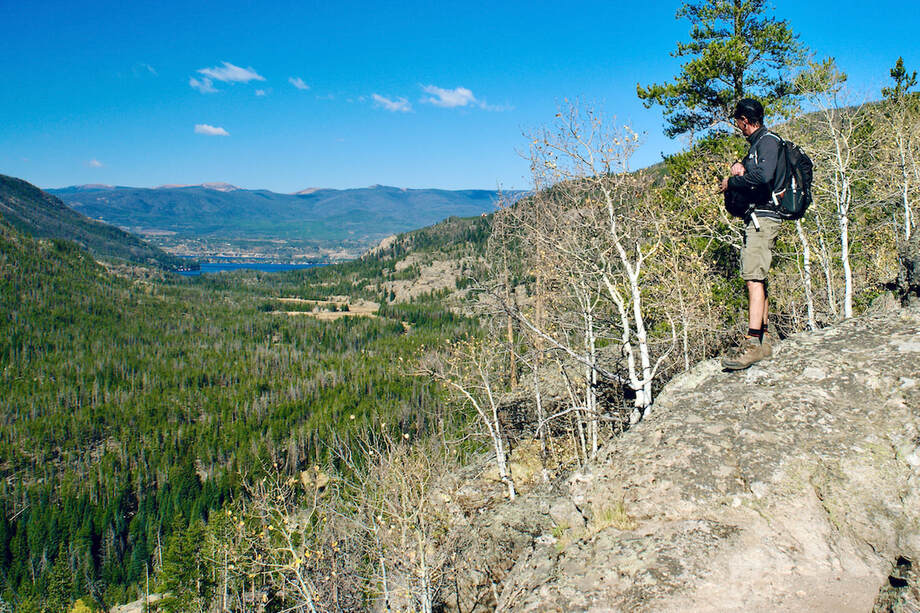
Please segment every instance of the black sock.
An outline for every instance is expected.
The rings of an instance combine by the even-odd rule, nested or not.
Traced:
[[[750,337],[754,337],[758,338],[758,340],[762,342],[763,334],[763,329],[759,329],[749,328],[747,335]]]
[[[768,325],[769,324],[765,323],[762,325],[761,332],[761,341],[763,340],[763,336],[767,333],[768,329]]]

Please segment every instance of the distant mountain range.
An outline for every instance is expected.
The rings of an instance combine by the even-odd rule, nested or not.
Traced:
[[[302,248],[344,250],[355,255],[387,236],[427,226],[451,216],[474,216],[495,211],[499,193],[493,190],[406,189],[377,185],[365,188],[339,190],[312,187],[293,194],[243,189],[224,183],[187,186],[166,185],[154,188],[90,185],[47,190],[81,213],[153,239],[171,251],[180,252],[183,241],[200,238],[214,244],[218,241],[239,245],[262,241],[279,241]],[[519,192],[511,192],[508,197],[517,197]]]
[[[58,198],[48,194],[26,181],[0,174],[0,217],[19,231],[37,238],[67,239],[76,242],[97,257],[113,258],[130,262],[157,266],[168,269],[186,267],[193,263],[168,254],[136,236],[114,226],[90,219],[70,208]]]

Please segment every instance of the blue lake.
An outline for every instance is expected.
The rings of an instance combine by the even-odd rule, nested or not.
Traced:
[[[213,262],[209,263],[201,263],[200,270],[188,271],[181,271],[177,273],[184,276],[197,276],[201,274],[207,274],[243,270],[253,270],[263,272],[280,272],[310,268],[325,265],[324,263],[292,264],[263,263],[259,262],[253,263],[224,262]]]

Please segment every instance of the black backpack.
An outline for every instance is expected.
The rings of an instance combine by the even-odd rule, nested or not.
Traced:
[[[781,186],[775,186],[776,191],[772,195],[775,210],[783,220],[796,220],[801,219],[812,202],[813,161],[798,145],[780,138],[780,159],[785,165],[785,184]]]
[[[748,216],[753,208],[753,199],[748,190],[727,189],[723,194],[724,198],[724,206],[726,210],[731,216],[744,219]]]

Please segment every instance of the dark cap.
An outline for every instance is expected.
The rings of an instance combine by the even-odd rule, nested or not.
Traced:
[[[745,117],[749,122],[757,124],[758,123],[762,124],[764,115],[764,109],[762,105],[758,100],[750,98],[743,98],[736,104],[733,116],[735,119]]]

